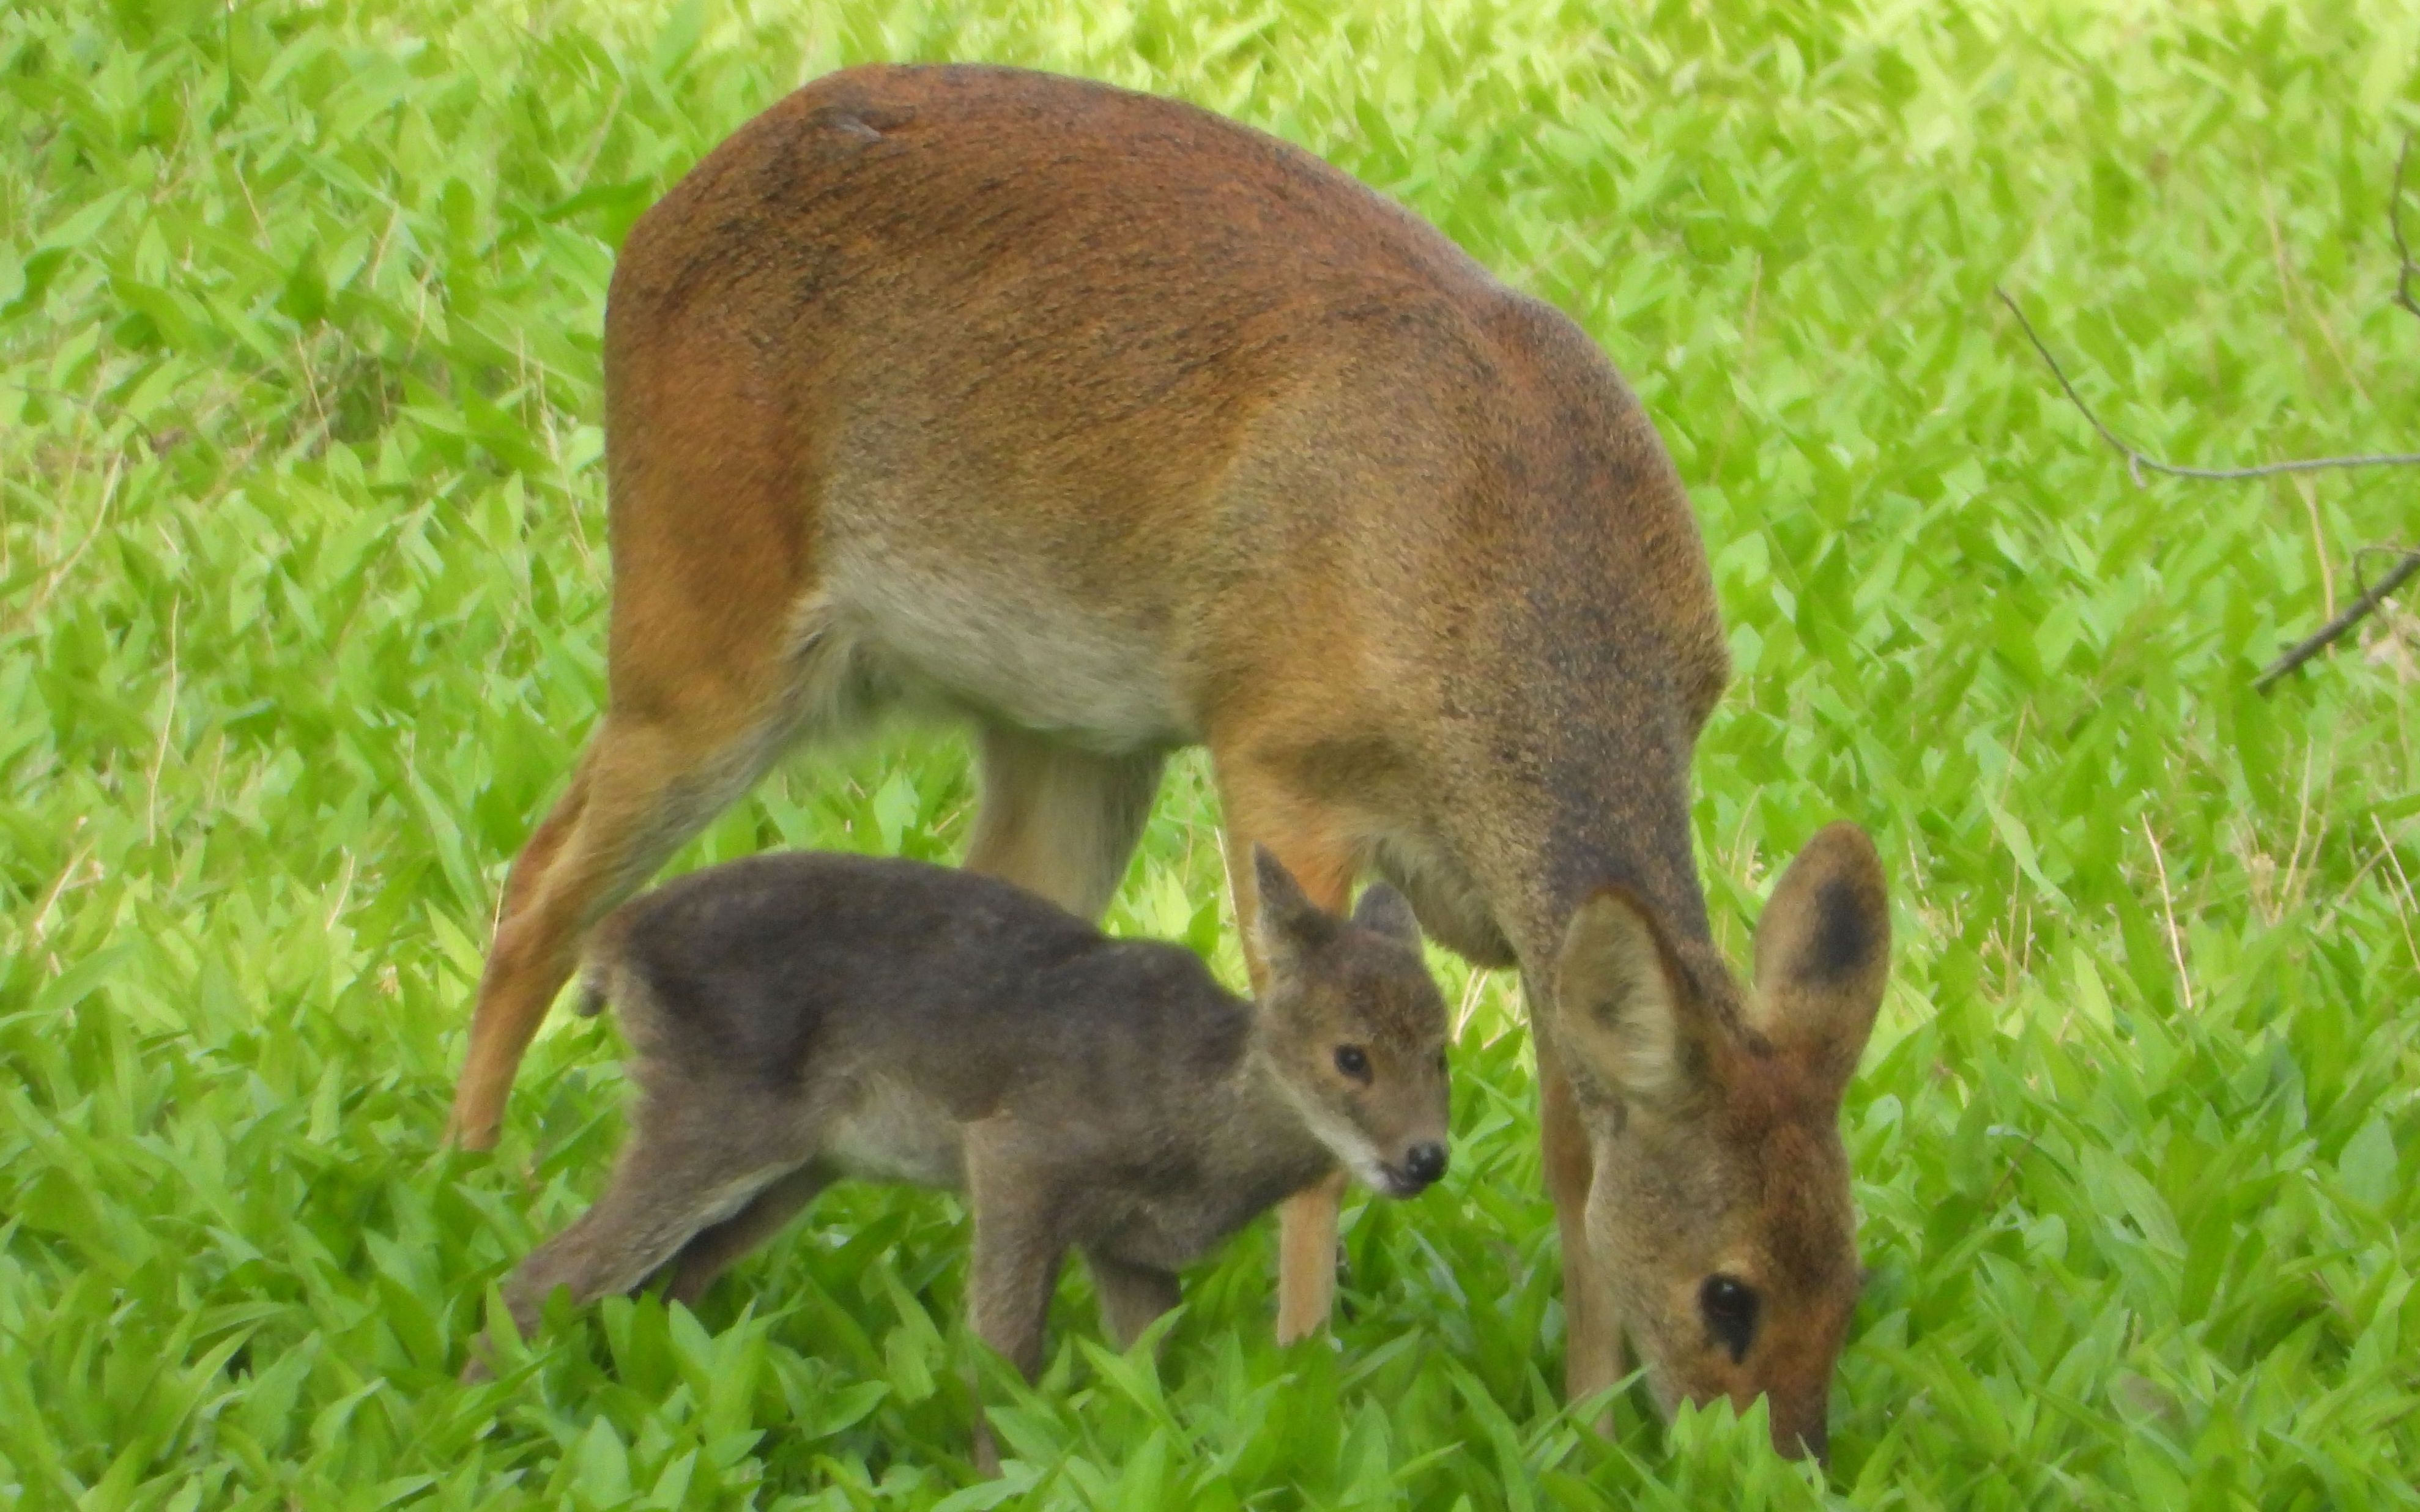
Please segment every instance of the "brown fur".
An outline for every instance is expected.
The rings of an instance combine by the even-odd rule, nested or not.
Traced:
[[[792,744],[902,700],[958,712],[981,729],[984,807],[967,863],[1096,912],[1121,875],[1167,750],[1198,742],[1212,752],[1232,853],[1263,842],[1329,908],[1369,870],[1402,886],[1430,933],[1480,964],[1521,966],[1540,1025],[1556,1020],[1555,965],[1590,902],[1618,888],[1655,930],[1666,965],[1721,1023],[1737,994],[1709,938],[1687,814],[1689,755],[1728,675],[1725,642],[1697,525],[1652,425],[1602,353],[1562,315],[1511,291],[1419,221],[1301,151],[1186,105],[1050,76],[987,68],[861,68],[818,80],[739,130],[637,224],[616,267],[606,322],[606,424],[614,563],[607,713],[569,791],[516,867],[473,1021],[453,1128],[469,1144],[492,1140],[516,1063],[571,964],[581,932]],[[1590,1390],[1619,1375],[1618,1279],[1583,1224],[1616,1105],[1575,1095],[1586,1054],[1558,1055],[1541,1033],[1547,1169],[1566,1237],[1570,1385]],[[1316,1190],[1287,1205],[1279,1331],[1291,1339],[1321,1325],[1332,1285],[1334,1196]],[[1722,1086],[1712,1083],[1687,1132],[1719,1141]],[[1846,1205],[1845,1177],[1827,1167],[1806,1175]],[[1233,866],[1239,917],[1250,917],[1249,868]]]
[[[1289,1191],[1349,1173],[1395,1196],[1411,1196],[1445,1173],[1448,1127],[1445,1005],[1423,966],[1409,909],[1383,886],[1371,888],[1350,921],[1315,908],[1266,852],[1257,853],[1258,935],[1270,964],[1260,1001],[1240,1003],[1182,946],[1111,939],[1032,894],[995,880],[898,860],[795,853],[757,857],[695,873],[611,916],[591,949],[590,1003],[612,1000],[633,1049],[633,1131],[609,1187],[588,1212],[525,1259],[502,1288],[515,1327],[526,1334],[557,1286],[582,1302],[634,1287],[669,1265],[675,1299],[693,1302],[722,1269],[776,1231],[833,1180],[855,1176],[965,1190],[974,1227],[968,1300],[972,1332],[1031,1378],[1041,1365],[1046,1308],[1064,1253],[1082,1249],[1121,1348],[1178,1300],[1176,1273]]]

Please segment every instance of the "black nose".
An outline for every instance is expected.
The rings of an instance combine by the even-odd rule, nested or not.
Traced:
[[[1405,1173],[1414,1180],[1424,1185],[1433,1183],[1443,1176],[1448,1166],[1448,1151],[1442,1144],[1424,1143],[1414,1147],[1407,1152],[1404,1165]]]

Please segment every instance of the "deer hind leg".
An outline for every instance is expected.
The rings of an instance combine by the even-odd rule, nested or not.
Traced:
[[[502,1292],[515,1326],[525,1337],[535,1326],[545,1299],[558,1287],[567,1287],[578,1304],[636,1289],[702,1233],[744,1215],[772,1188],[790,1179],[809,1155],[779,1108],[736,1109],[724,1095],[697,1088],[693,1106],[668,1115],[642,1103],[631,1137],[602,1196],[572,1225],[532,1253],[507,1279]]]
[[[1165,760],[1159,751],[1106,757],[1010,727],[987,722],[979,733],[982,804],[965,861],[966,868],[1016,883],[1090,920],[1098,918],[1115,893],[1148,816]]]
[[[779,722],[768,709],[756,729],[724,733],[690,721],[609,712],[582,764],[575,784],[534,839],[506,890],[521,894],[502,919],[482,977],[451,1119],[452,1137],[468,1149],[492,1146],[513,1076],[551,1002],[575,967],[580,937],[596,919],[635,891],[670,855],[756,779],[781,750]]]
[[[674,1262],[674,1275],[668,1292],[671,1299],[692,1306],[722,1271],[776,1234],[830,1183],[835,1174],[824,1165],[811,1163],[775,1180],[733,1216],[698,1232],[680,1250]]]
[[[676,322],[658,330],[644,295],[609,315],[605,413],[614,574],[608,640],[608,710],[570,785],[513,867],[478,996],[449,1124],[453,1139],[473,1149],[493,1144],[515,1070],[573,964],[580,935],[763,773],[789,737],[863,681],[819,594],[817,475],[799,439],[796,392],[773,390],[746,343],[714,321]]]
[[[1332,815],[1246,763],[1223,756],[1216,761],[1221,795],[1229,881],[1248,968],[1256,993],[1264,984],[1265,971],[1250,926],[1258,909],[1251,848],[1255,842],[1269,848],[1316,904],[1334,913],[1345,910],[1359,857],[1339,835]],[[1327,1323],[1332,1307],[1338,1264],[1338,1215],[1347,1179],[1342,1171],[1280,1203],[1278,1340],[1285,1345],[1311,1335]]]

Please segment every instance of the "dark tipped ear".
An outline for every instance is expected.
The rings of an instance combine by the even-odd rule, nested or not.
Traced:
[[[1254,880],[1258,902],[1253,927],[1264,962],[1277,966],[1331,940],[1338,921],[1310,901],[1291,873],[1264,846],[1253,845]]]
[[[1420,943],[1419,929],[1408,901],[1394,888],[1378,883],[1365,889],[1352,916],[1354,925],[1380,933],[1417,949]]]
[[[1559,956],[1554,991],[1554,1041],[1578,1080],[1647,1106],[1670,1106],[1689,1097],[1701,1072],[1694,1038],[1693,1007],[1652,916],[1638,901],[1621,890],[1607,890],[1589,899],[1572,918]]]
[[[1861,828],[1846,822],[1831,825],[1813,839],[1787,869],[1767,904],[1756,933],[1752,1023],[1775,1046],[1803,1058],[1831,1084],[1844,1088],[1869,1035],[1887,978],[1891,927],[1885,885],[1876,847]]]

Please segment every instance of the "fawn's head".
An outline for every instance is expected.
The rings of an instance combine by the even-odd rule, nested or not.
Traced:
[[[1349,920],[1326,913],[1310,902],[1285,869],[1265,850],[1254,847],[1258,912],[1253,926],[1266,973],[1255,1009],[1254,1049],[1317,1137],[1359,1180],[1394,1197],[1412,1196],[1445,1174],[1449,1134],[1446,1006],[1420,956],[1419,932],[1403,896],[1381,884],[1368,888]]]
[[[1862,1281],[1838,1107],[1879,1007],[1887,969],[1890,921],[1879,856],[1862,829],[1838,823],[1818,835],[1783,875],[1756,931],[1754,986],[1743,995],[1721,970],[1690,972],[1646,907],[1621,890],[1598,893],[1570,921],[1558,964],[1552,1038],[1588,1125],[1594,1165],[1586,1224],[1611,1297],[1662,1408],[1726,1396],[1743,1409],[1766,1395],[1775,1446],[1784,1454],[1825,1453],[1828,1386]]]

